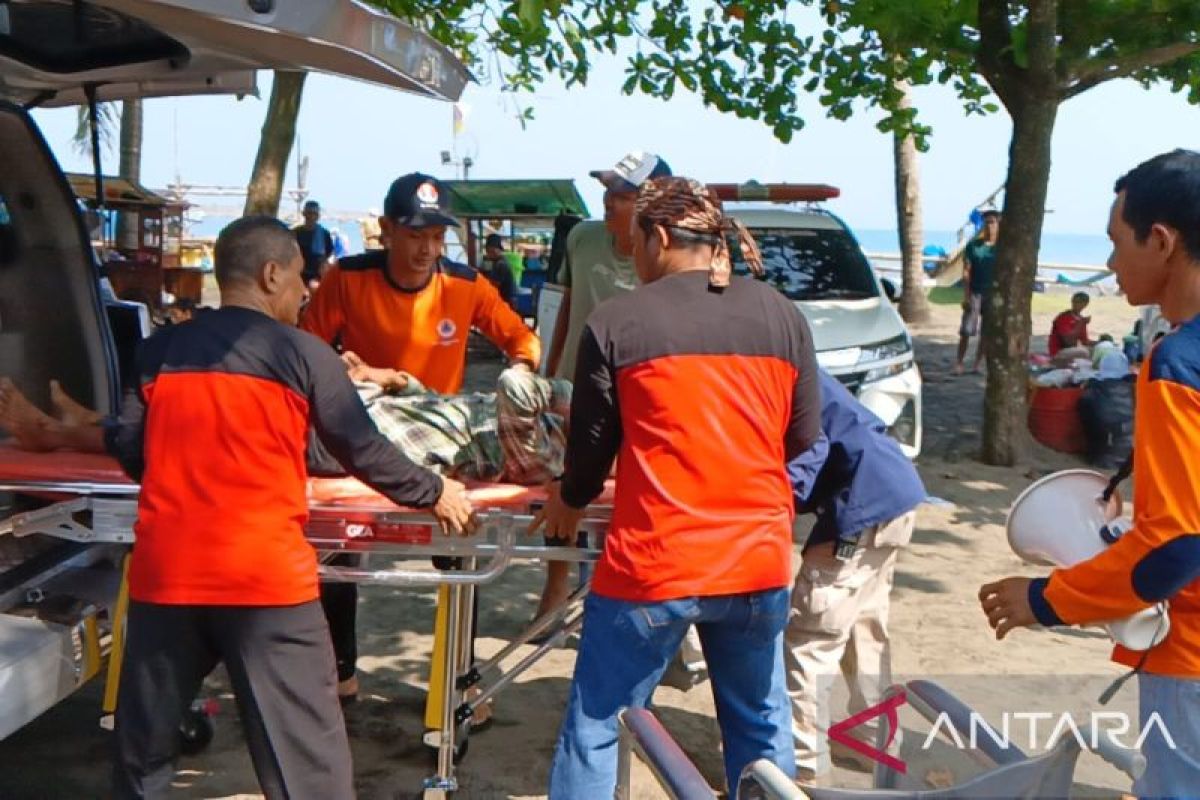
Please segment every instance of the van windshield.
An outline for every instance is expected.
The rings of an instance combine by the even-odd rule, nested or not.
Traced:
[[[762,278],[790,299],[802,301],[837,299],[864,299],[878,296],[878,290],[869,265],[855,241],[848,232],[838,229],[751,229],[762,252],[765,273]],[[748,269],[742,260],[739,249],[733,246],[734,273],[748,275]]]

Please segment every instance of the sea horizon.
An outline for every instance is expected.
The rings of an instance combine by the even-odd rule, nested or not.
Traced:
[[[1112,248],[1106,235],[1097,235],[1074,233],[1043,232],[1038,260],[1042,263],[1055,263],[1104,268]],[[865,228],[854,230],[855,234],[862,248],[867,252],[899,253],[898,232],[894,229],[875,229]],[[924,235],[925,246],[940,247],[947,251],[951,250],[957,240],[957,232],[949,230],[926,230]]]

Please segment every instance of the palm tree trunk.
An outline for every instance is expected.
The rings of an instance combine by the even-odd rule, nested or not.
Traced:
[[[914,137],[897,131],[894,135],[894,162],[897,222],[902,262],[902,293],[899,306],[900,315],[909,323],[927,322],[931,313],[924,287],[922,213],[921,209],[918,153]],[[906,81],[897,81],[896,86],[902,93],[901,109],[911,108],[911,87]]]
[[[135,183],[140,182],[140,170],[142,154],[143,126],[143,108],[141,99],[130,99],[122,101],[119,137],[119,162],[118,175]],[[123,213],[118,216],[116,241],[121,249],[136,250],[139,244],[138,227],[139,216],[135,213]]]
[[[253,172],[248,186],[244,214],[255,214],[278,215],[287,164],[292,150],[306,73],[276,71]]]

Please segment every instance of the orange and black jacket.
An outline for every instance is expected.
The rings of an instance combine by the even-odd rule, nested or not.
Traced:
[[[120,417],[106,428],[106,445],[132,479],[141,483],[129,581],[130,597],[141,602],[181,605],[281,606],[313,601],[318,595],[316,555],[302,533],[308,514],[305,460],[306,435],[310,422],[327,448],[350,472],[399,504],[422,507],[436,503],[442,486],[436,475],[410,462],[376,430],[336,354],[317,338],[249,309],[228,307],[201,313],[193,321],[161,330],[145,342],[139,359],[140,387],[125,399]]]
[[[1165,641],[1148,652],[1143,669],[1149,673],[1200,678],[1200,320],[1199,316],[1161,340],[1139,373],[1134,441],[1134,473],[1136,477],[1133,528],[1102,553],[1070,568],[1055,570],[1048,578],[1033,581],[1029,598],[1037,620],[1045,625],[1082,624],[1120,619],[1162,601],[1170,601],[1170,631]],[[1116,647],[1113,659],[1135,667],[1143,654]]]
[[[580,509],[598,496],[618,451],[613,519],[591,589],[599,595],[623,600],[650,601],[762,591],[791,585],[793,498],[785,464],[815,443],[820,431],[820,393],[809,327],[794,305],[770,286],[736,276],[725,290],[710,289],[708,272],[687,272],[664,278],[601,305],[587,321],[577,361],[562,497],[567,504]]]
[[[445,394],[459,393],[463,383],[468,333],[475,326],[512,360],[523,360],[536,367],[541,360],[540,340],[501,297],[494,285],[469,267],[442,259],[423,288],[406,290],[395,283],[387,271],[387,251],[373,251],[344,259],[326,273],[305,312],[300,326],[327,342],[356,353],[369,365],[407,371],[430,389]]]

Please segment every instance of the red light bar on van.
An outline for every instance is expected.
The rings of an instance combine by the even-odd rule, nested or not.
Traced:
[[[724,202],[760,201],[784,203],[789,202],[813,202],[827,200],[838,197],[841,193],[838,188],[825,184],[761,184],[754,181],[742,184],[709,183],[708,187]]]

